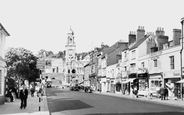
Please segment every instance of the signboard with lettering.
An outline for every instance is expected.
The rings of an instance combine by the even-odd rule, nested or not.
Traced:
[[[179,70],[177,71],[164,72],[163,75],[164,78],[177,78],[181,77],[181,72]]]
[[[45,60],[41,59],[40,58],[37,62],[37,66],[36,64],[37,68],[38,69],[45,69]]]

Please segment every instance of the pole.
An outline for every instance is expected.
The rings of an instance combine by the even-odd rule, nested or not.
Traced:
[[[183,24],[184,18],[180,19],[182,20],[181,23],[182,28],[181,32],[182,30],[181,34],[181,38],[182,42],[181,43],[182,47],[180,53],[181,67],[181,81],[182,79],[182,75],[183,77],[182,72],[182,59],[183,45]],[[181,83],[181,87],[180,90],[181,94],[180,92],[181,98],[183,101],[183,92],[182,87],[183,89],[183,83]]]

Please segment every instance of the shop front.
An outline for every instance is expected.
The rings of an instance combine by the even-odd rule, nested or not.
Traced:
[[[115,81],[116,82],[115,87],[115,92],[117,93],[121,93],[122,91],[122,84],[121,86],[122,74],[120,73],[118,73],[116,78]]]
[[[152,94],[157,96],[158,95],[158,91],[159,91],[163,83],[163,78],[162,73],[156,73],[152,74],[149,74],[149,91],[153,93]]]
[[[166,87],[168,90],[168,94],[169,98],[176,98],[174,97],[180,98],[181,94],[180,96],[180,89],[181,85],[180,87],[181,84],[177,83],[175,83],[181,79],[181,74],[180,70],[177,71],[173,71],[163,72],[164,83]]]
[[[122,71],[121,84],[122,95],[123,94],[129,94],[129,92],[127,88],[127,87],[128,81],[127,83],[128,78],[127,75],[128,77],[127,72],[128,71]]]
[[[138,90],[139,88],[138,93],[138,95],[141,95],[146,96],[147,95],[147,91],[146,90],[148,87],[148,80],[149,80],[147,68],[139,68],[137,73],[137,77],[139,85]]]
[[[115,78],[110,78],[110,91],[111,93],[115,93]]]
[[[102,92],[106,92],[107,90],[106,81],[106,77],[104,77],[106,76],[102,77],[100,82],[101,84],[101,90]]]
[[[100,91],[101,89],[101,85],[100,80],[101,82],[101,76],[98,76],[97,79],[97,91]]]
[[[127,86],[130,96],[132,93],[133,88],[137,88],[135,89],[139,90],[138,83],[139,85],[137,77],[137,73],[132,73],[128,75],[128,80],[125,82],[128,82]]]
[[[110,86],[111,82],[110,84],[110,78],[106,78],[106,82],[107,88],[106,92],[110,92]]]

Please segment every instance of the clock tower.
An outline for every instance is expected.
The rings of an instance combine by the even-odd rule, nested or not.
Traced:
[[[74,76],[76,72],[75,68],[76,56],[76,45],[74,39],[74,33],[72,29],[71,30],[71,26],[70,29],[68,33],[67,34],[67,42],[65,46],[66,51],[65,60],[66,58],[65,64],[66,62],[66,74],[67,78],[66,82],[69,83],[71,83],[71,81]]]
[[[66,62],[70,62],[75,60],[76,46],[74,40],[74,33],[72,29],[71,28],[70,26],[70,31],[66,34],[68,35],[67,38],[67,42],[65,47],[66,49]]]

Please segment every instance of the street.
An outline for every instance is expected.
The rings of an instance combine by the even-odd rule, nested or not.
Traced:
[[[183,108],[172,106],[159,104],[151,102],[142,101],[133,99],[129,99],[120,97],[116,97],[105,95],[98,94],[94,93],[85,93],[81,91],[71,91],[67,89],[53,88],[47,88],[46,92],[47,96],[48,108],[52,115],[103,115],[183,115],[184,113]]]

